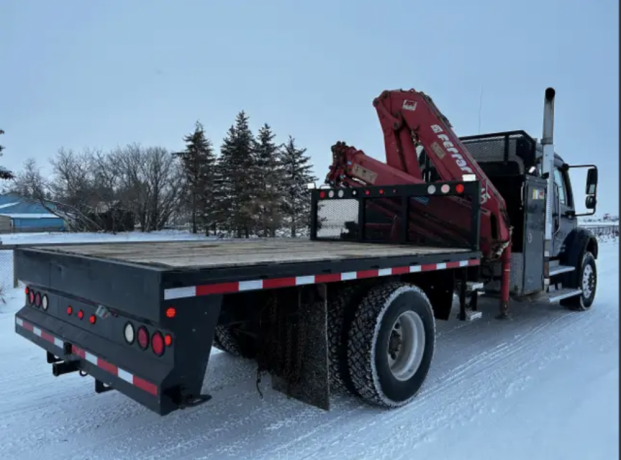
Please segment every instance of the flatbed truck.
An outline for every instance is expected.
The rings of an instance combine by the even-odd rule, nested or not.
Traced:
[[[480,293],[500,294],[500,319],[509,318],[509,299],[539,295],[577,311],[589,310],[596,294],[598,241],[588,230],[578,227],[567,165],[554,151],[552,140],[553,91],[546,90],[542,144],[521,131],[456,138],[447,120],[424,94],[413,90],[385,92],[374,103],[384,127],[388,164],[384,164],[343,143],[336,143],[326,187],[311,190],[310,239],[105,244],[15,249],[16,276],[25,284],[25,306],[15,314],[16,332],[44,349],[54,376],[75,372],[94,378],[96,393],[116,390],[161,415],[206,402],[211,398],[201,390],[212,347],[256,361],[259,376],[270,373],[274,389],[317,407],[329,409],[331,391],[346,390],[369,403],[389,408],[405,405],[419,392],[431,365],[435,347],[435,321],[449,319],[455,292],[459,295],[459,319],[478,319],[477,299]],[[588,168],[586,207],[595,211],[598,170],[592,165],[580,165]]]

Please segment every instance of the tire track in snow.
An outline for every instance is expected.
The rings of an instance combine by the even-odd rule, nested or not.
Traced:
[[[426,433],[433,429],[436,424],[430,424],[427,419],[431,412],[436,412],[437,399],[450,390],[460,386],[466,381],[484,373],[495,366],[528,347],[528,340],[535,334],[546,328],[547,324],[530,331],[517,342],[510,345],[506,343],[491,351],[483,353],[483,356],[472,358],[460,366],[461,369],[454,372],[450,370],[438,378],[439,382],[426,385],[425,390],[420,393],[416,400],[407,406],[393,411],[381,412],[371,412],[361,403],[357,409],[360,413],[366,415],[367,422],[355,430],[344,430],[350,434],[343,436],[342,431],[336,436],[331,435],[331,426],[321,427],[327,431],[326,436],[333,439],[324,439],[322,445],[329,445],[330,449],[324,447],[322,454],[324,458],[342,458],[343,444],[353,448],[360,443],[359,439],[373,439],[372,433],[376,425],[396,424],[400,425],[407,420],[411,424],[413,415],[418,414],[417,430],[422,428],[423,434],[414,434],[408,431],[405,435],[410,441],[414,438],[424,439]],[[489,378],[495,379],[500,371],[495,369]],[[352,439],[352,443],[348,445],[345,441]],[[365,436],[365,431],[370,431],[369,436]],[[390,443],[396,442],[394,435]],[[306,458],[298,454],[295,458]],[[443,412],[448,408],[443,404]],[[388,453],[384,449],[382,457]],[[379,442],[384,446],[384,440]],[[434,406],[430,411],[429,406]],[[420,416],[421,412],[426,416]]]
[[[45,442],[41,450],[42,455],[48,454],[56,448],[65,450],[68,444],[87,445],[87,449],[82,449],[76,458],[84,458],[85,452],[94,446],[118,442],[122,444],[122,439],[127,437],[128,431],[145,432],[148,439],[149,429],[168,418],[168,426],[175,417],[180,418],[188,417],[189,413],[200,408],[177,412],[166,418],[162,418],[122,395],[114,392],[98,395],[93,392],[92,381],[73,376],[67,376],[75,381],[65,385],[60,385],[58,380],[48,387],[55,390],[55,395],[39,406],[41,413],[33,419],[29,419],[29,429],[18,441],[0,444],[0,455],[11,452],[5,458],[15,458],[24,451],[34,455],[33,446]],[[232,399],[246,399],[253,391],[256,396],[256,389],[249,387],[236,392],[234,388],[230,388],[225,385],[230,381],[244,381],[252,370],[248,364],[222,354],[215,361],[226,361],[227,373],[220,376],[211,377],[207,382],[219,387],[226,388],[226,392],[232,392]],[[211,409],[217,411],[219,406],[224,406],[223,412],[232,403],[231,398],[221,398],[215,393],[215,398],[200,409]],[[63,403],[66,399],[74,404],[76,398],[72,399],[73,390],[82,392],[79,406],[71,405],[69,407],[79,408],[68,417],[63,413],[65,408]],[[111,427],[113,434],[109,435],[98,430],[92,430],[93,427]],[[220,366],[216,362],[213,369],[218,370]],[[42,422],[38,426],[32,422]],[[171,431],[167,430],[163,437]],[[54,424],[49,423],[54,418]],[[135,430],[138,422],[139,429]]]

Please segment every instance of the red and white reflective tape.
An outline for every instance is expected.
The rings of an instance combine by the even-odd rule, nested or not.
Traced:
[[[115,376],[153,395],[157,396],[158,392],[157,386],[138,377],[112,364],[93,354],[74,345],[72,345],[72,353],[80,357],[102,369]]]
[[[470,259],[460,261],[389,268],[330,274],[326,274],[259,280],[234,282],[164,289],[164,299],[169,300],[217,294],[223,294],[265,289],[270,289],[303,285],[327,283],[404,274],[457,268],[480,265],[480,259]]]
[[[63,341],[59,339],[37,327],[21,319],[16,317],[16,324],[32,333],[54,345],[58,348],[62,350],[63,348]]]
[[[72,344],[72,354],[80,357],[113,375],[153,395],[158,396],[158,391],[157,386],[138,377],[100,358],[93,354]],[[63,348],[63,341],[60,339],[21,319],[16,317],[16,324],[21,327],[31,332],[54,345],[62,350]]]

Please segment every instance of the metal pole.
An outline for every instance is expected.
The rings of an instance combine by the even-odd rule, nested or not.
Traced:
[[[544,107],[542,145],[543,149],[542,168],[542,173],[545,178],[547,173],[546,207],[545,226],[544,261],[544,289],[548,289],[550,283],[549,272],[549,263],[552,246],[552,239],[553,231],[552,226],[553,222],[552,217],[552,199],[554,191],[554,108],[555,90],[550,87],[545,90]]]

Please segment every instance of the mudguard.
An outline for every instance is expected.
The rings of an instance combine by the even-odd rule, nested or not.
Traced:
[[[585,251],[591,252],[596,260],[598,256],[598,242],[593,232],[583,227],[579,227],[571,231],[564,242],[564,248],[560,256],[560,263],[563,265],[576,267],[575,271],[564,274],[562,280],[563,286],[570,287],[574,287],[578,286],[579,270]]]

